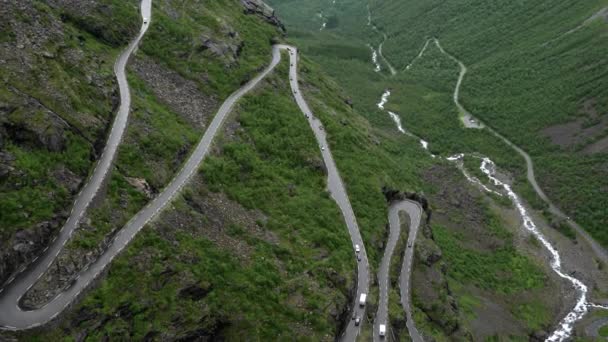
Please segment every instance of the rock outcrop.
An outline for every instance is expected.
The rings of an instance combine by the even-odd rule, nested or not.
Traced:
[[[215,110],[218,105],[218,101],[215,97],[211,96],[200,90],[197,84],[193,81],[185,78],[178,73],[147,57],[139,55],[133,58],[129,68],[135,72],[147,85],[156,97],[194,127],[198,129],[203,129],[213,116]]]
[[[427,199],[424,195],[414,192],[400,192],[399,190],[393,189],[387,186],[383,186],[382,191],[388,203],[401,200],[408,199],[420,203],[420,204],[426,215],[426,222],[427,226],[430,223],[432,212]]]
[[[276,17],[274,9],[261,0],[241,0],[241,2],[245,8],[245,14],[255,14],[260,16],[268,22],[273,25],[279,28],[285,33],[285,27],[281,21]]]
[[[9,277],[17,272],[19,268],[27,264],[37,256],[40,250],[44,248],[58,229],[63,221],[61,217],[56,217],[55,219],[41,222],[34,227],[27,229],[20,230],[14,233],[13,236],[0,244],[0,284],[4,283]]]

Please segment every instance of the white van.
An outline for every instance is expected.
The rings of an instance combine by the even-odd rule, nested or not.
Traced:
[[[380,324],[379,327],[379,335],[381,338],[385,337],[386,333],[386,325],[384,324]]]
[[[366,294],[364,293],[363,292],[360,296],[360,298],[359,303],[361,307],[365,306],[366,300]]]
[[[360,246],[357,244],[355,244],[355,252],[358,253],[360,252]]]

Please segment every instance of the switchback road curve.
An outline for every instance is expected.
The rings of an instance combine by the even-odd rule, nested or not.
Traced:
[[[400,294],[402,306],[406,314],[406,323],[411,339],[415,342],[423,342],[422,336],[415,327],[415,323],[413,318],[411,300],[411,276],[412,272],[415,242],[421,222],[423,210],[419,203],[411,201],[402,201],[392,205],[389,210],[389,223],[391,226],[396,225],[400,225],[399,212],[404,211],[410,216],[410,229],[407,242],[407,246],[405,251],[399,280],[400,286]]]
[[[77,227],[80,220],[102,184],[111,166],[126,128],[131,102],[130,93],[125,73],[125,69],[129,59],[148,29],[151,17],[151,0],[142,0],[140,6],[141,16],[144,20],[138,35],[119,56],[114,66],[114,70],[119,87],[120,95],[120,106],[116,115],[105,147],[93,173],[76,198],[69,217],[57,236],[41,255],[35,259],[29,267],[10,279],[0,289],[0,326],[9,329],[19,329],[30,328],[41,324],[51,319],[69,303],[61,294],[55,300],[39,310],[33,311],[22,311],[17,304],[19,300],[44,273],[51,264]]]
[[[141,210],[119,231],[106,251],[88,268],[82,271],[71,286],[40,309],[26,311],[19,307],[20,299],[46,270],[71,234],[72,229],[63,242],[55,243],[46,255],[36,263],[32,269],[23,273],[0,293],[0,328],[7,330],[21,330],[36,327],[51,321],[60,313],[99,275],[146,224],[156,217],[159,212],[170,203],[197,170],[207,154],[214,138],[237,101],[250,91],[274,69],[281,59],[281,50],[289,50],[291,62],[290,72],[291,85],[297,104],[306,116],[318,142],[328,173],[328,189],[341,210],[348,228],[353,245],[358,244],[361,248],[361,260],[358,265],[357,297],[353,305],[353,310],[357,315],[364,316],[365,308],[357,306],[357,300],[361,293],[367,293],[369,285],[369,267],[366,253],[356,220],[344,186],[332,157],[321,123],[315,118],[301,95],[297,81],[297,49],[284,45],[274,45],[272,51],[272,61],[260,74],[227,98],[220,108],[192,154],[179,172],[157,197]],[[126,90],[123,100],[129,100],[128,86],[124,77],[124,67],[130,55],[148,27],[149,20],[142,28],[139,36],[119,59],[116,69],[123,72],[117,74],[121,88]],[[354,341],[359,332],[359,327],[352,320],[348,325],[342,338],[346,341]],[[143,0],[142,5],[142,17],[150,18],[150,0]],[[116,149],[120,139],[115,140],[111,134],[108,145]]]
[[[212,141],[227,115],[238,100],[257,85],[280,62],[280,50],[274,46],[271,64],[255,78],[230,96],[221,106],[196,148],[183,167],[175,177],[158,196],[132,218],[117,234],[108,248],[89,268],[82,271],[70,288],[61,293],[40,309],[29,311],[22,310],[18,304],[20,299],[50,265],[52,261],[64,244],[53,245],[53,253],[50,258],[38,261],[33,270],[24,272],[0,293],[0,327],[10,330],[28,329],[46,323],[54,318],[77,297],[80,292],[89,285],[91,281],[99,275],[133,238],[151,219],[170,202],[197,169],[204,158],[207,154]],[[147,12],[141,11],[144,16]],[[135,44],[129,46],[134,48]],[[145,0],[148,4],[150,0]]]
[[[399,279],[401,303],[406,316],[406,323],[411,339],[415,342],[423,342],[422,337],[416,328],[413,318],[410,300],[411,296],[411,276],[413,261],[415,241],[419,230],[423,211],[419,203],[409,200],[403,200],[390,204],[388,216],[389,222],[389,236],[387,241],[384,255],[378,272],[379,294],[379,303],[374,326],[374,341],[380,341],[383,339],[379,335],[379,327],[381,323],[387,326],[386,339],[390,334],[390,327],[388,313],[388,309],[390,277],[390,262],[401,233],[401,221],[399,217],[399,212],[406,212],[410,219],[410,226]]]

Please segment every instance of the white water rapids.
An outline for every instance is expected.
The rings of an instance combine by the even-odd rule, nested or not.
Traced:
[[[378,62],[378,52],[370,45],[368,45],[372,53],[372,61],[375,67],[374,70],[376,72],[380,72],[381,70],[381,66]]]
[[[551,257],[551,268],[563,279],[571,283],[574,288],[580,295],[573,309],[560,321],[558,326],[545,341],[552,342],[560,342],[569,339],[572,334],[574,324],[581,319],[587,312],[589,307],[604,309],[608,309],[608,306],[587,302],[588,287],[581,281],[563,272],[560,254],[540,231],[528,213],[519,196],[513,191],[512,187],[495,177],[495,165],[488,157],[483,157],[480,169],[496,187],[502,187],[517,209],[523,221],[524,227],[539,240],[549,252]],[[399,132],[418,139],[423,149],[428,150],[429,143],[403,128],[400,117],[397,113],[386,111],[394,122]],[[462,163],[458,167],[469,182],[473,183],[481,187],[484,191],[502,196],[500,192],[491,189],[478,179],[469,175]],[[454,92],[455,103],[460,107],[458,100],[458,90],[466,69],[463,63],[444,51],[438,40],[434,39],[435,43],[441,52],[458,62],[461,68],[460,78]],[[390,90],[385,90],[376,106],[385,112],[385,106],[391,94]],[[409,70],[417,59],[421,58],[428,47],[429,39],[425,43],[415,58],[406,66],[405,70]],[[380,66],[377,61],[378,56],[373,47],[369,46],[372,51],[372,58],[376,67],[376,72],[380,71]],[[446,159],[454,162],[464,158],[464,153]],[[368,25],[371,25],[371,12],[368,4]],[[475,122],[474,128],[484,128],[480,123]],[[465,127],[467,122],[471,120],[465,120]],[[463,112],[468,113],[463,107]],[[437,157],[429,152],[432,157]]]
[[[390,111],[386,111],[389,115],[396,124],[398,130],[402,133],[414,138],[418,139],[423,149],[428,150],[429,143],[426,141],[416,136],[410,132],[405,130],[402,126],[401,120],[400,116],[396,113]],[[382,110],[385,110],[384,106],[388,101],[388,99],[391,94],[390,90],[387,89],[382,95],[379,103],[377,103],[377,107]],[[435,154],[431,154],[432,157],[435,158]]]
[[[523,221],[524,227],[536,237],[550,253],[552,258],[551,265],[552,269],[562,278],[570,282],[577,291],[580,292],[580,296],[574,308],[560,322],[558,327],[546,341],[563,341],[570,337],[572,332],[574,323],[582,318],[588,311],[587,295],[588,289],[580,280],[565,273],[562,270],[560,254],[539,230],[527,212],[519,197],[512,189],[510,185],[503,182],[495,177],[495,164],[488,158],[483,158],[480,168],[488,178],[494,185],[503,188],[511,200],[516,206]]]
[[[560,322],[557,329],[545,340],[549,342],[558,342],[565,341],[571,336],[574,324],[584,316],[587,312],[589,307],[602,308],[607,308],[602,305],[587,303],[587,297],[588,287],[578,279],[567,274],[562,271],[561,258],[559,253],[540,231],[530,217],[519,196],[515,193],[510,185],[499,180],[495,175],[495,163],[486,157],[483,157],[481,162],[480,169],[496,187],[503,188],[507,196],[511,199],[523,221],[523,226],[541,242],[544,247],[548,250],[551,256],[551,268],[562,278],[570,282],[580,295],[575,306]],[[419,139],[423,148],[428,151],[428,142],[417,137],[403,128],[400,118],[397,114],[390,111],[387,111],[395,123],[398,130],[402,133]],[[478,179],[470,175],[461,164],[459,168],[468,181],[481,187],[484,191],[502,196],[500,192],[491,189]],[[380,110],[385,110],[385,106],[391,93],[389,89],[382,94],[380,101],[377,105]],[[465,154],[459,154],[446,158],[448,161],[457,162],[464,158]],[[434,158],[437,156],[430,154]]]

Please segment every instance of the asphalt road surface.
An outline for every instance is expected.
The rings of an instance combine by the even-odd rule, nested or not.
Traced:
[[[423,338],[416,328],[412,313],[411,302],[411,276],[413,264],[414,251],[415,243],[420,226],[423,211],[419,203],[408,200],[404,200],[399,202],[393,203],[389,209],[389,223],[391,231],[400,229],[400,225],[399,212],[403,211],[407,213],[410,219],[410,227],[405,251],[399,279],[401,303],[406,315],[406,323],[411,339],[415,342],[422,342]]]
[[[369,285],[369,266],[366,251],[361,237],[356,219],[343,183],[339,174],[326,139],[326,134],[319,119],[315,117],[313,113],[304,99],[299,88],[298,80],[297,65],[298,61],[296,48],[280,44],[279,48],[288,50],[290,57],[290,70],[289,72],[291,88],[298,106],[302,112],[306,117],[318,143],[328,174],[328,180],[327,185],[332,197],[338,205],[342,213],[350,235],[353,247],[358,244],[360,248],[361,261],[358,262],[357,283],[357,295],[354,299],[353,306],[353,317],[357,316],[361,317],[361,325],[356,326],[354,319],[350,320],[343,334],[340,338],[343,341],[354,341],[359,333],[361,327],[364,323],[365,311],[366,306],[359,306],[359,298],[362,293],[368,293]]]
[[[119,144],[122,139],[127,124],[131,101],[129,89],[125,73],[126,64],[147,30],[151,16],[151,0],[141,0],[141,16],[148,19],[148,23],[142,23],[141,29],[138,35],[119,56],[114,67],[119,87],[121,100],[120,106],[114,120],[106,145],[91,177],[81,190],[75,201],[69,217],[56,238],[32,264],[7,282],[0,290],[0,326],[9,329],[22,329],[37,326],[50,320],[73,299],[64,294],[60,295],[44,307],[35,311],[22,311],[17,304],[19,300],[44,273],[51,264],[77,227],[79,222],[87,208],[101,186],[111,166]],[[72,289],[80,287],[72,285]]]
[[[420,225],[422,212],[422,208],[417,202],[409,200],[404,200],[393,203],[389,208],[389,234],[384,253],[378,273],[379,293],[379,303],[374,326],[374,341],[381,341],[390,337],[388,309],[390,278],[390,264],[393,254],[401,233],[401,223],[399,217],[399,212],[406,212],[410,218],[410,227],[400,277],[400,281],[402,301],[403,308],[406,313],[408,330],[415,332],[410,332],[414,341],[422,341],[419,334],[415,328],[411,313],[410,303],[410,282],[411,268],[415,241]],[[386,337],[382,338],[379,334],[379,328],[380,324],[386,325]],[[416,335],[420,339],[415,339]]]
[[[585,332],[587,336],[599,339],[601,339],[601,337],[599,333],[599,329],[600,329],[604,326],[608,325],[608,317],[601,317],[603,318],[599,318],[585,327]],[[608,338],[604,338],[604,340],[608,340]]]
[[[57,246],[53,245],[53,250],[57,247],[51,258],[35,264],[35,268],[23,273],[0,294],[0,328],[11,330],[16,330],[32,328],[48,322],[53,319],[71,303],[79,294],[85,288],[100,274],[145,225],[151,220],[170,202],[198,168],[200,164],[207,154],[213,139],[221,126],[227,115],[238,100],[257,85],[280,61],[280,49],[274,46],[271,64],[255,78],[231,95],[222,105],[194,151],[184,166],[175,177],[158,196],[132,218],[117,234],[107,250],[89,268],[82,271],[70,288],[60,294],[40,309],[29,311],[22,310],[18,304],[20,299],[51,264],[54,258],[64,244]],[[150,12],[142,11],[145,15]],[[149,0],[143,1],[150,4]]]
[[[96,177],[97,171],[82,192],[72,212],[80,211],[80,215],[72,215],[74,221],[72,229],[63,228],[61,237],[54,242],[49,250],[26,271],[22,273],[3,289],[0,295],[0,328],[8,330],[20,330],[36,327],[51,321],[60,313],[100,274],[145,225],[169,204],[196,171],[207,154],[213,140],[235,103],[243,96],[251,90],[273,70],[281,60],[281,50],[289,50],[291,65],[290,72],[291,84],[297,104],[306,116],[318,142],[328,173],[328,188],[341,210],[348,227],[353,244],[359,244],[360,248],[361,260],[358,265],[358,280],[357,297],[353,305],[354,314],[364,317],[365,308],[358,305],[359,294],[368,292],[369,280],[367,255],[362,241],[351,205],[327,144],[325,133],[319,120],[315,118],[300,93],[297,81],[297,52],[295,48],[282,45],[273,46],[271,63],[260,74],[227,98],[220,108],[194,151],[180,171],[158,196],[132,218],[117,234],[107,250],[89,267],[81,272],[74,283],[65,291],[61,293],[40,309],[27,311],[18,306],[21,298],[45,272],[70,236],[90,200],[79,206],[85,193],[92,197],[99,186],[91,190],[86,190]],[[122,103],[120,113],[128,113],[130,98],[124,70],[129,57],[134,50],[149,25],[149,21],[142,28],[140,34],[129,46],[119,58],[115,67],[120,86]],[[116,119],[104,154],[109,154],[109,150],[116,151],[121,135],[115,133],[125,128],[126,115],[124,119]],[[348,341],[354,341],[361,328],[354,325],[354,321],[350,321],[341,339]],[[142,5],[142,17],[150,20],[151,10],[151,0],[143,0]],[[110,168],[112,158],[106,161],[102,155],[101,164],[107,163]],[[100,176],[100,185],[105,173]]]
[[[557,217],[562,219],[584,239],[594,252],[597,258],[605,264],[608,264],[608,251],[604,248],[579,225],[557,207],[551,201],[538,184],[535,177],[533,161],[529,154],[502,135],[476,118],[462,106],[459,100],[459,93],[462,82],[467,70],[466,66],[458,59],[445,51],[442,47],[437,39],[433,39],[441,52],[459,64],[461,71],[454,91],[453,98],[454,102],[463,115],[463,122],[467,128],[487,128],[493,134],[502,140],[524,158],[527,166],[527,179],[538,195],[549,207],[549,211]]]

